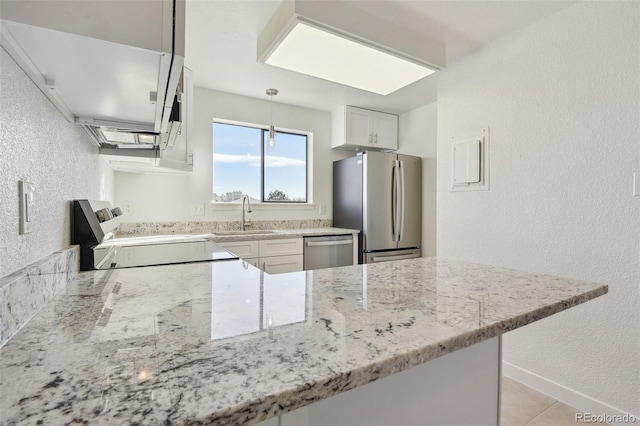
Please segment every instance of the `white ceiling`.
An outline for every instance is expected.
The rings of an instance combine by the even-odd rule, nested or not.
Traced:
[[[386,96],[378,95],[259,63],[256,59],[256,39],[279,5],[280,1],[260,0],[188,0],[186,4],[186,65],[193,70],[195,86],[264,99],[268,99],[264,91],[269,88],[277,88],[280,92],[274,102],[289,104],[323,110],[331,110],[341,105],[352,105],[396,113],[401,113],[436,101],[437,73]],[[352,6],[405,27],[409,30],[445,44],[448,65],[484,45],[556,12],[575,1],[459,1],[455,0],[441,1],[395,0],[378,1],[359,0],[347,2]]]

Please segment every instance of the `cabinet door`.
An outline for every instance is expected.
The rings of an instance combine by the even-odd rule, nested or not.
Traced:
[[[290,272],[303,271],[303,255],[299,255],[279,256],[263,258],[262,256],[260,259],[260,268],[270,274],[274,274]]]
[[[256,258],[259,256],[259,241],[234,241],[232,242],[218,242],[217,244],[222,247],[226,250],[243,259]]]
[[[351,107],[346,107],[346,135],[345,139],[347,144],[371,146],[373,141],[373,113],[372,111]]]
[[[398,116],[379,112],[374,112],[373,122],[374,144],[375,147],[381,149],[385,149],[398,150]]]
[[[294,238],[292,239],[277,239],[263,240],[259,241],[259,254],[262,259],[264,257],[303,254],[303,242],[302,238]]]

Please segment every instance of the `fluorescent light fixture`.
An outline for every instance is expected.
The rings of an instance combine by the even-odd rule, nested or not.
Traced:
[[[387,51],[382,47],[368,43],[362,39],[311,23],[303,22],[301,17],[297,17],[291,30],[284,33],[283,37],[266,57],[264,63],[386,96],[387,95],[429,75],[436,71],[426,64],[393,51]]]

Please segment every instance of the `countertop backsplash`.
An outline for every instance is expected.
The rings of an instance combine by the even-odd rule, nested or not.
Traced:
[[[25,267],[5,277],[0,278],[0,348],[8,341],[33,317],[59,293],[65,288],[68,282],[74,278],[79,270],[79,246],[69,246]]]
[[[240,221],[203,221],[201,222],[145,222],[123,223],[119,226],[116,232],[116,237],[124,237],[158,235],[185,234],[199,234],[214,233],[218,231],[240,230]],[[333,222],[329,219],[304,219],[302,220],[258,220],[247,222],[248,229],[262,230],[285,229],[293,229],[316,228],[331,227]]]

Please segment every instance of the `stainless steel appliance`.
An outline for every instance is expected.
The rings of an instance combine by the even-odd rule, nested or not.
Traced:
[[[368,263],[421,257],[421,192],[422,170],[420,157],[390,153],[374,152],[363,152],[353,157],[333,162],[333,226],[360,230],[359,239],[358,263]]]
[[[200,235],[177,235],[128,238],[114,238],[113,232],[119,224],[118,218],[121,213],[119,208],[111,209],[110,203],[102,201],[74,200],[73,205],[71,243],[80,245],[80,267],[83,271],[95,269],[113,269],[133,267],[238,259],[238,257]]]
[[[304,255],[303,260],[304,270],[317,269],[353,265],[353,239],[351,233],[350,235],[307,237],[304,238]]]

